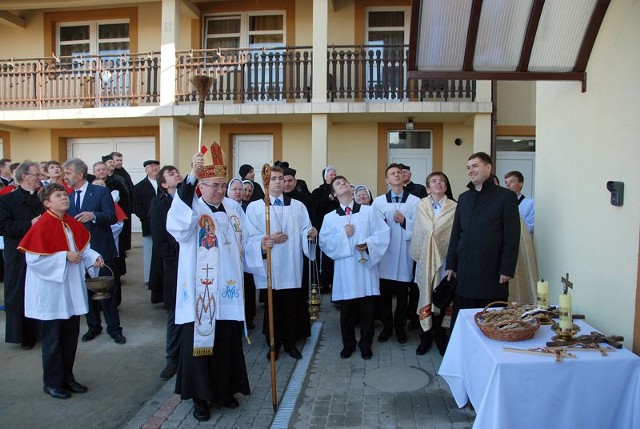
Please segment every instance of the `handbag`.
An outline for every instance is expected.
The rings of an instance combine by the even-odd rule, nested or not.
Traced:
[[[449,281],[446,276],[434,290],[432,294],[432,303],[439,308],[443,309],[449,306],[453,301],[457,284],[457,279],[453,275]]]

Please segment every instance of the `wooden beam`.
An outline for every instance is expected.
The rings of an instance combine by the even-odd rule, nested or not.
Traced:
[[[533,81],[538,80],[550,81],[548,80],[569,81],[582,81],[586,80],[586,73],[574,72],[517,72],[465,71],[407,71],[407,79],[450,79],[489,80]]]
[[[417,55],[419,34],[420,19],[422,0],[412,0],[410,23],[409,49],[407,63],[408,70],[413,70],[417,69]]]
[[[473,0],[470,13],[466,43],[466,47],[464,56],[463,67],[463,71],[471,71],[474,69],[473,64],[475,53],[480,20],[483,2],[483,0]]]
[[[611,1],[609,0],[598,0],[585,33],[580,49],[577,56],[575,66],[573,70],[575,72],[585,72],[589,58],[605,14]]]
[[[15,28],[26,29],[26,24],[24,18],[15,15],[7,11],[0,11],[0,23],[9,27]]]
[[[531,10],[523,44],[518,65],[516,70],[522,72],[527,72],[531,55],[531,54],[535,40],[537,31],[545,0],[534,0]]]

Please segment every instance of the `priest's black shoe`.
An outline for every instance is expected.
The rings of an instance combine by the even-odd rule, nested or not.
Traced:
[[[116,334],[112,336],[112,337],[115,343],[120,344],[125,344],[126,342],[126,338],[121,334]]]
[[[384,330],[379,334],[378,339],[379,342],[385,342],[390,338],[392,333],[391,330],[382,329]]]
[[[70,392],[65,389],[61,388],[53,388],[45,386],[44,385],[43,390],[44,392],[54,398],[61,399],[67,399],[71,397],[71,396]]]
[[[340,355],[342,359],[346,359],[350,358],[355,349],[351,348],[343,348],[343,349],[340,353]]]
[[[87,342],[92,340],[99,335],[100,335],[101,332],[99,331],[93,331],[89,330],[81,338],[83,342]]]
[[[406,343],[408,339],[407,336],[407,335],[403,327],[401,328],[396,329],[396,337],[399,343],[402,344]]]
[[[417,348],[416,349],[416,354],[419,355],[424,355],[428,352],[432,345],[431,341],[429,341],[421,340],[421,341]]]
[[[28,342],[30,343],[22,343],[21,345],[21,349],[26,351],[27,350],[31,350],[35,345],[35,343],[34,343]]]
[[[300,359],[302,356],[301,352],[294,346],[290,347],[285,350],[292,358],[296,359]]]
[[[196,420],[201,421],[208,421],[210,418],[210,413],[208,405],[206,401],[204,400],[194,398],[194,402],[193,415]]]
[[[75,381],[68,383],[65,384],[64,388],[69,391],[75,393],[85,393],[89,390],[88,389],[87,387]]]
[[[370,360],[372,357],[372,352],[370,348],[366,348],[361,350],[361,357],[365,360]]]
[[[236,398],[232,396],[230,400],[227,402],[220,404],[222,406],[226,408],[233,409],[237,408],[239,405],[239,403]]]

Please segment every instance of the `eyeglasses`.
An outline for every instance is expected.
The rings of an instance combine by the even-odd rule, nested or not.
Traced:
[[[220,184],[218,183],[214,183],[210,184],[205,182],[200,182],[200,185],[211,188],[215,190],[226,190],[227,188],[227,184],[225,183]]]

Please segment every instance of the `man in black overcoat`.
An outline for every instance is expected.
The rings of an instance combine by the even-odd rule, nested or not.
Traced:
[[[514,276],[518,253],[520,236],[520,217],[515,193],[507,189],[494,184],[492,179],[493,167],[492,158],[483,151],[470,155],[467,164],[467,171],[471,182],[466,186],[470,189],[460,195],[456,209],[446,261],[446,272],[449,279],[455,274],[457,278],[457,287],[453,305],[452,329],[460,309],[484,307],[492,301],[507,301],[509,292],[508,283]]]
[[[159,168],[159,161],[155,160],[148,160],[143,163],[147,176],[134,186],[133,199],[133,211],[141,222],[143,241],[143,272],[144,282],[148,284],[151,266],[152,242],[149,214],[152,200],[157,194],[157,183],[156,179]]]
[[[182,325],[175,325],[175,310],[179,245],[171,234],[166,230],[166,219],[178,186],[184,180],[175,166],[165,165],[159,171],[157,177],[159,193],[153,200],[150,215],[150,224],[153,243],[154,258],[159,261],[161,268],[164,303],[164,307],[167,311],[166,354],[166,365],[160,374],[160,380],[167,380],[173,377],[177,371],[180,351]]]
[[[15,176],[18,186],[14,191],[0,197],[0,233],[4,238],[5,279],[4,286],[4,295],[6,318],[6,328],[5,343],[21,343],[23,351],[33,348],[36,342],[38,322],[24,316],[24,290],[26,271],[25,254],[17,250],[18,245],[31,226],[45,210],[37,195],[37,189],[40,185],[39,178],[40,169],[37,163],[31,162],[22,162],[15,171]]]

